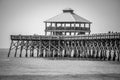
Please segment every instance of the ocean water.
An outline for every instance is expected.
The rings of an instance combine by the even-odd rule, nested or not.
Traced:
[[[17,80],[15,79],[22,80],[56,80],[67,80],[65,79],[72,80],[109,80],[120,80],[120,62],[114,61],[98,61],[80,60],[52,60],[41,58],[23,58],[25,57],[19,58],[20,57],[15,58],[11,56],[12,57],[7,58],[8,49],[0,49],[0,80]],[[14,54],[13,52],[12,54]]]

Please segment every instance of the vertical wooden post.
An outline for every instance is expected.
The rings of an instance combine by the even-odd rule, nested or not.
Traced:
[[[79,23],[79,27],[81,27],[81,23]]]
[[[91,24],[89,22],[89,31],[90,29]],[[89,33],[90,35],[90,30]]]
[[[111,49],[108,45],[109,53],[108,60],[112,59],[111,58]]]
[[[78,46],[78,57],[80,57],[80,41],[77,42]]]
[[[31,57],[34,57],[34,46],[32,46],[31,51]]]
[[[120,50],[116,49],[116,60],[119,61],[119,57],[120,53],[119,55],[119,51]]]
[[[118,44],[118,57],[119,55],[118,61],[120,61],[120,38],[118,41],[119,46]]]
[[[71,36],[71,32],[69,32],[70,34]]]
[[[77,50],[76,45],[76,41],[74,39],[74,56],[75,58],[77,56],[76,52]]]
[[[45,31],[45,35],[47,35],[47,31]]]
[[[29,45],[28,47],[29,41],[26,41],[26,53],[25,57],[28,57],[28,49]]]
[[[18,45],[19,41],[18,39],[15,51],[15,53],[14,57],[16,57],[17,53]]]
[[[40,53],[40,57],[43,57],[42,54],[43,56],[42,51],[42,41],[41,39],[39,45]]]
[[[26,53],[25,57],[28,57],[28,47],[26,47]]]
[[[65,45],[64,47],[65,43],[66,42],[62,41],[62,45],[63,49],[62,50],[62,57],[64,57],[65,53]]]
[[[68,52],[67,53],[69,58],[70,54],[70,41],[68,41],[68,46],[67,44],[68,50]]]
[[[46,32],[47,28],[47,22],[45,22],[45,35],[47,35],[47,30]]]
[[[66,46],[67,41],[65,39],[64,42],[64,46],[65,50],[64,53],[64,57],[66,57],[67,49],[67,44]]]
[[[86,25],[84,22],[84,27],[85,29]]]
[[[96,58],[98,58],[99,47],[98,42],[97,40],[96,47]]]
[[[10,55],[10,54],[12,47],[13,41],[12,39],[10,46],[8,54],[8,58]]]
[[[58,56],[59,58],[61,54],[60,53],[60,40],[58,40]]]
[[[75,31],[76,24],[74,22],[74,29]],[[76,32],[74,32],[74,35],[76,35]]]
[[[76,35],[76,32],[74,32],[74,35]]]
[[[37,57],[39,57],[39,45],[37,46]],[[39,43],[38,43],[39,44]]]
[[[22,54],[23,46],[21,46],[20,51],[20,55],[18,56],[22,57]]]
[[[21,41],[21,45],[19,46],[21,46],[20,51],[20,55],[18,56],[22,57],[22,53],[24,42],[25,41]]]
[[[55,23],[55,28],[57,31],[57,23]],[[57,32],[55,32],[55,35],[57,35]]]
[[[31,41],[31,45],[30,52],[30,57],[33,57],[34,55],[34,43],[35,42]]]
[[[64,23],[64,28],[66,31],[66,23]],[[66,36],[66,32],[65,30],[65,34]]]
[[[30,57],[32,57],[32,45],[30,48]]]
[[[76,40],[76,57],[79,57],[79,53],[78,46],[78,42]]]
[[[71,30],[71,22],[70,24],[70,28]],[[70,30],[70,35],[71,35],[71,31]]]
[[[49,48],[48,57],[50,57],[51,53],[51,41],[49,39],[49,46],[48,50]]]
[[[66,36],[66,31],[65,34]]]

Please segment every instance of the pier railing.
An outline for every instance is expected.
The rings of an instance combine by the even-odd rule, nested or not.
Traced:
[[[86,39],[84,40],[89,39],[120,39],[120,33],[102,33],[98,34],[93,34],[81,35],[71,36],[67,36],[61,35],[63,36],[59,35],[61,36],[54,36],[56,35],[52,36],[38,35],[11,35],[11,40],[51,40],[49,39],[57,40],[61,39],[62,40],[79,40],[80,39],[81,40]]]

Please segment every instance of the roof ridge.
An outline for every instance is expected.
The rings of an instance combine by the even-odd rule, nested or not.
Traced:
[[[71,15],[74,20],[75,21],[76,21],[74,17],[75,16],[72,16],[76,13],[72,13],[70,14],[74,14],[72,15]]]
[[[69,13],[73,20],[75,21],[75,20],[72,14],[74,13]]]
[[[74,13],[74,14],[75,15],[81,18],[87,22],[91,22],[90,21]],[[74,17],[76,16],[74,16],[72,16]],[[75,18],[75,19],[76,19],[77,18]]]

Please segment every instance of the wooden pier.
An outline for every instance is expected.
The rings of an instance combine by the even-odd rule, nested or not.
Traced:
[[[120,57],[120,33],[107,33],[103,34],[90,34],[86,35],[70,36],[50,36],[32,35],[11,35],[11,42],[10,51],[9,49],[8,57],[10,57],[10,54],[11,50],[14,50],[14,57],[69,57],[86,58],[97,58],[103,60],[115,60],[119,61]],[[22,51],[24,50],[26,51],[25,56],[22,56]],[[34,56],[34,54],[37,54],[37,56]],[[18,54],[19,54],[19,56],[15,56]],[[19,50],[19,53],[16,52]],[[36,53],[34,52],[36,49]],[[29,54],[28,52],[29,50]]]
[[[12,35],[10,36],[11,40],[11,43],[8,54],[8,57],[11,57],[12,55],[15,57],[55,57],[62,57],[79,58],[84,58],[88,59],[89,58],[94,59],[105,60],[120,61],[120,33],[117,32],[115,33],[112,32],[108,33],[90,34],[91,30],[90,29],[91,22],[75,14],[74,14],[72,9],[65,9],[64,11],[63,9],[63,14],[57,16],[49,19],[49,20],[44,21],[45,23],[45,35]],[[65,20],[64,17],[67,15],[71,15],[77,19],[73,20],[72,19],[74,18],[67,17]],[[47,35],[47,32],[50,32],[50,35]],[[14,51],[14,56],[13,54],[11,51]],[[61,16],[62,18],[60,18]],[[24,54],[23,52],[24,50]],[[64,20],[61,20],[62,19]],[[67,34],[68,33],[70,34]]]

